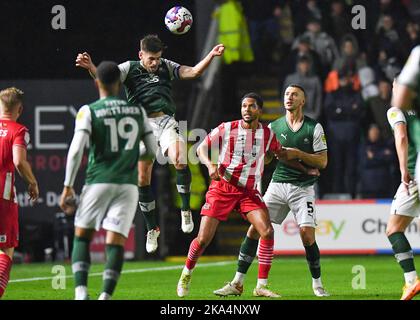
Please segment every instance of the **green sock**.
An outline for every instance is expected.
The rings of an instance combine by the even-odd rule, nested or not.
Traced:
[[[415,271],[414,259],[412,250],[410,245],[404,233],[402,232],[398,232],[391,234],[388,238],[392,246],[396,259],[404,271],[405,273]]]
[[[144,217],[146,224],[148,232],[149,231],[157,228],[157,225],[155,211],[155,201],[153,193],[150,185],[147,186],[139,187],[139,203],[140,209]]]
[[[119,277],[121,272],[124,260],[124,247],[120,245],[116,245],[106,244],[106,262],[105,269],[103,275],[103,288],[102,292],[106,292],[107,294],[112,295],[114,291]]]
[[[190,192],[191,176],[191,172],[188,166],[185,168],[180,170],[176,170],[176,179],[177,189],[182,201],[182,206],[181,210],[186,211],[190,210]]]
[[[238,265],[237,272],[241,273],[246,274],[256,255],[258,244],[258,240],[255,240],[248,237],[245,237],[245,238],[241,245],[238,260]]]
[[[90,242],[88,239],[82,238],[75,236],[73,241],[72,260],[72,270],[74,275],[75,283],[75,287],[80,286],[87,286],[89,268],[90,266],[90,253],[89,248]]]
[[[317,279],[320,278],[321,274],[320,259],[320,252],[316,242],[309,246],[304,246],[305,249],[307,262],[313,279]]]

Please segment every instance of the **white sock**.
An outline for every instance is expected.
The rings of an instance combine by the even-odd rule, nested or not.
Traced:
[[[414,284],[414,283],[417,278],[417,273],[415,270],[410,272],[404,273],[404,275],[405,281],[407,285],[411,285]]]
[[[268,284],[268,279],[258,279],[257,284],[257,288],[261,288],[261,287],[269,285]]]
[[[77,286],[75,289],[75,300],[87,300],[88,298],[88,291],[86,286]]]
[[[107,294],[109,293],[103,292],[102,292],[99,297],[98,300],[111,300],[111,295]]]
[[[233,278],[232,283],[236,283],[242,285],[245,277],[245,274],[238,272],[236,272],[234,279]]]
[[[191,273],[192,275],[192,270],[189,270],[185,265],[182,272],[184,274],[190,275]]]
[[[314,288],[323,287],[321,279],[321,277],[317,279],[312,278],[312,287]]]

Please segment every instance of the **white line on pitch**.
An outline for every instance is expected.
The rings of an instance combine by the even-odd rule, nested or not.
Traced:
[[[177,266],[158,267],[154,268],[132,269],[122,271],[123,274],[128,273],[140,273],[154,271],[162,271],[182,269],[185,265],[175,265]],[[56,277],[33,277],[35,278],[30,278],[18,279],[10,280],[9,283],[30,282],[34,281],[51,280]],[[205,267],[222,266],[237,263],[237,261],[221,261],[223,262],[205,263],[199,264],[195,267]],[[89,276],[92,277],[98,276],[102,276],[103,274],[101,271],[96,273],[90,273]],[[72,278],[74,275],[68,275],[63,278]]]

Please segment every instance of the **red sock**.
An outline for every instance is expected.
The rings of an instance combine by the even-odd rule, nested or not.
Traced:
[[[0,298],[3,296],[9,280],[10,272],[12,264],[12,261],[8,255],[4,254],[0,254]]]
[[[204,250],[204,248],[201,248],[197,239],[196,237],[191,243],[190,246],[188,254],[188,257],[185,266],[188,268],[186,269],[192,270],[195,266],[199,257],[201,256]]]
[[[268,278],[268,274],[271,268],[273,257],[273,251],[274,241],[273,239],[267,240],[261,239],[260,242],[258,252],[259,269],[258,270],[258,279],[266,279]]]

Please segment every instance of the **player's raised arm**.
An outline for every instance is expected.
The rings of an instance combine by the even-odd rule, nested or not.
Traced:
[[[180,79],[193,79],[197,78],[207,69],[214,57],[223,55],[224,49],[224,45],[222,44],[217,44],[207,55],[207,56],[193,67],[182,65],[179,70],[179,75]]]
[[[27,153],[26,149],[16,144],[13,148],[13,162],[15,167],[19,174],[24,180],[27,184],[28,192],[29,196],[32,201],[36,201],[39,197],[39,193],[37,181],[27,160]]]
[[[76,66],[81,67],[87,70],[91,76],[91,77],[95,79],[96,77],[96,67],[92,61],[91,56],[86,52],[82,53],[80,53],[77,55],[76,62]]]

